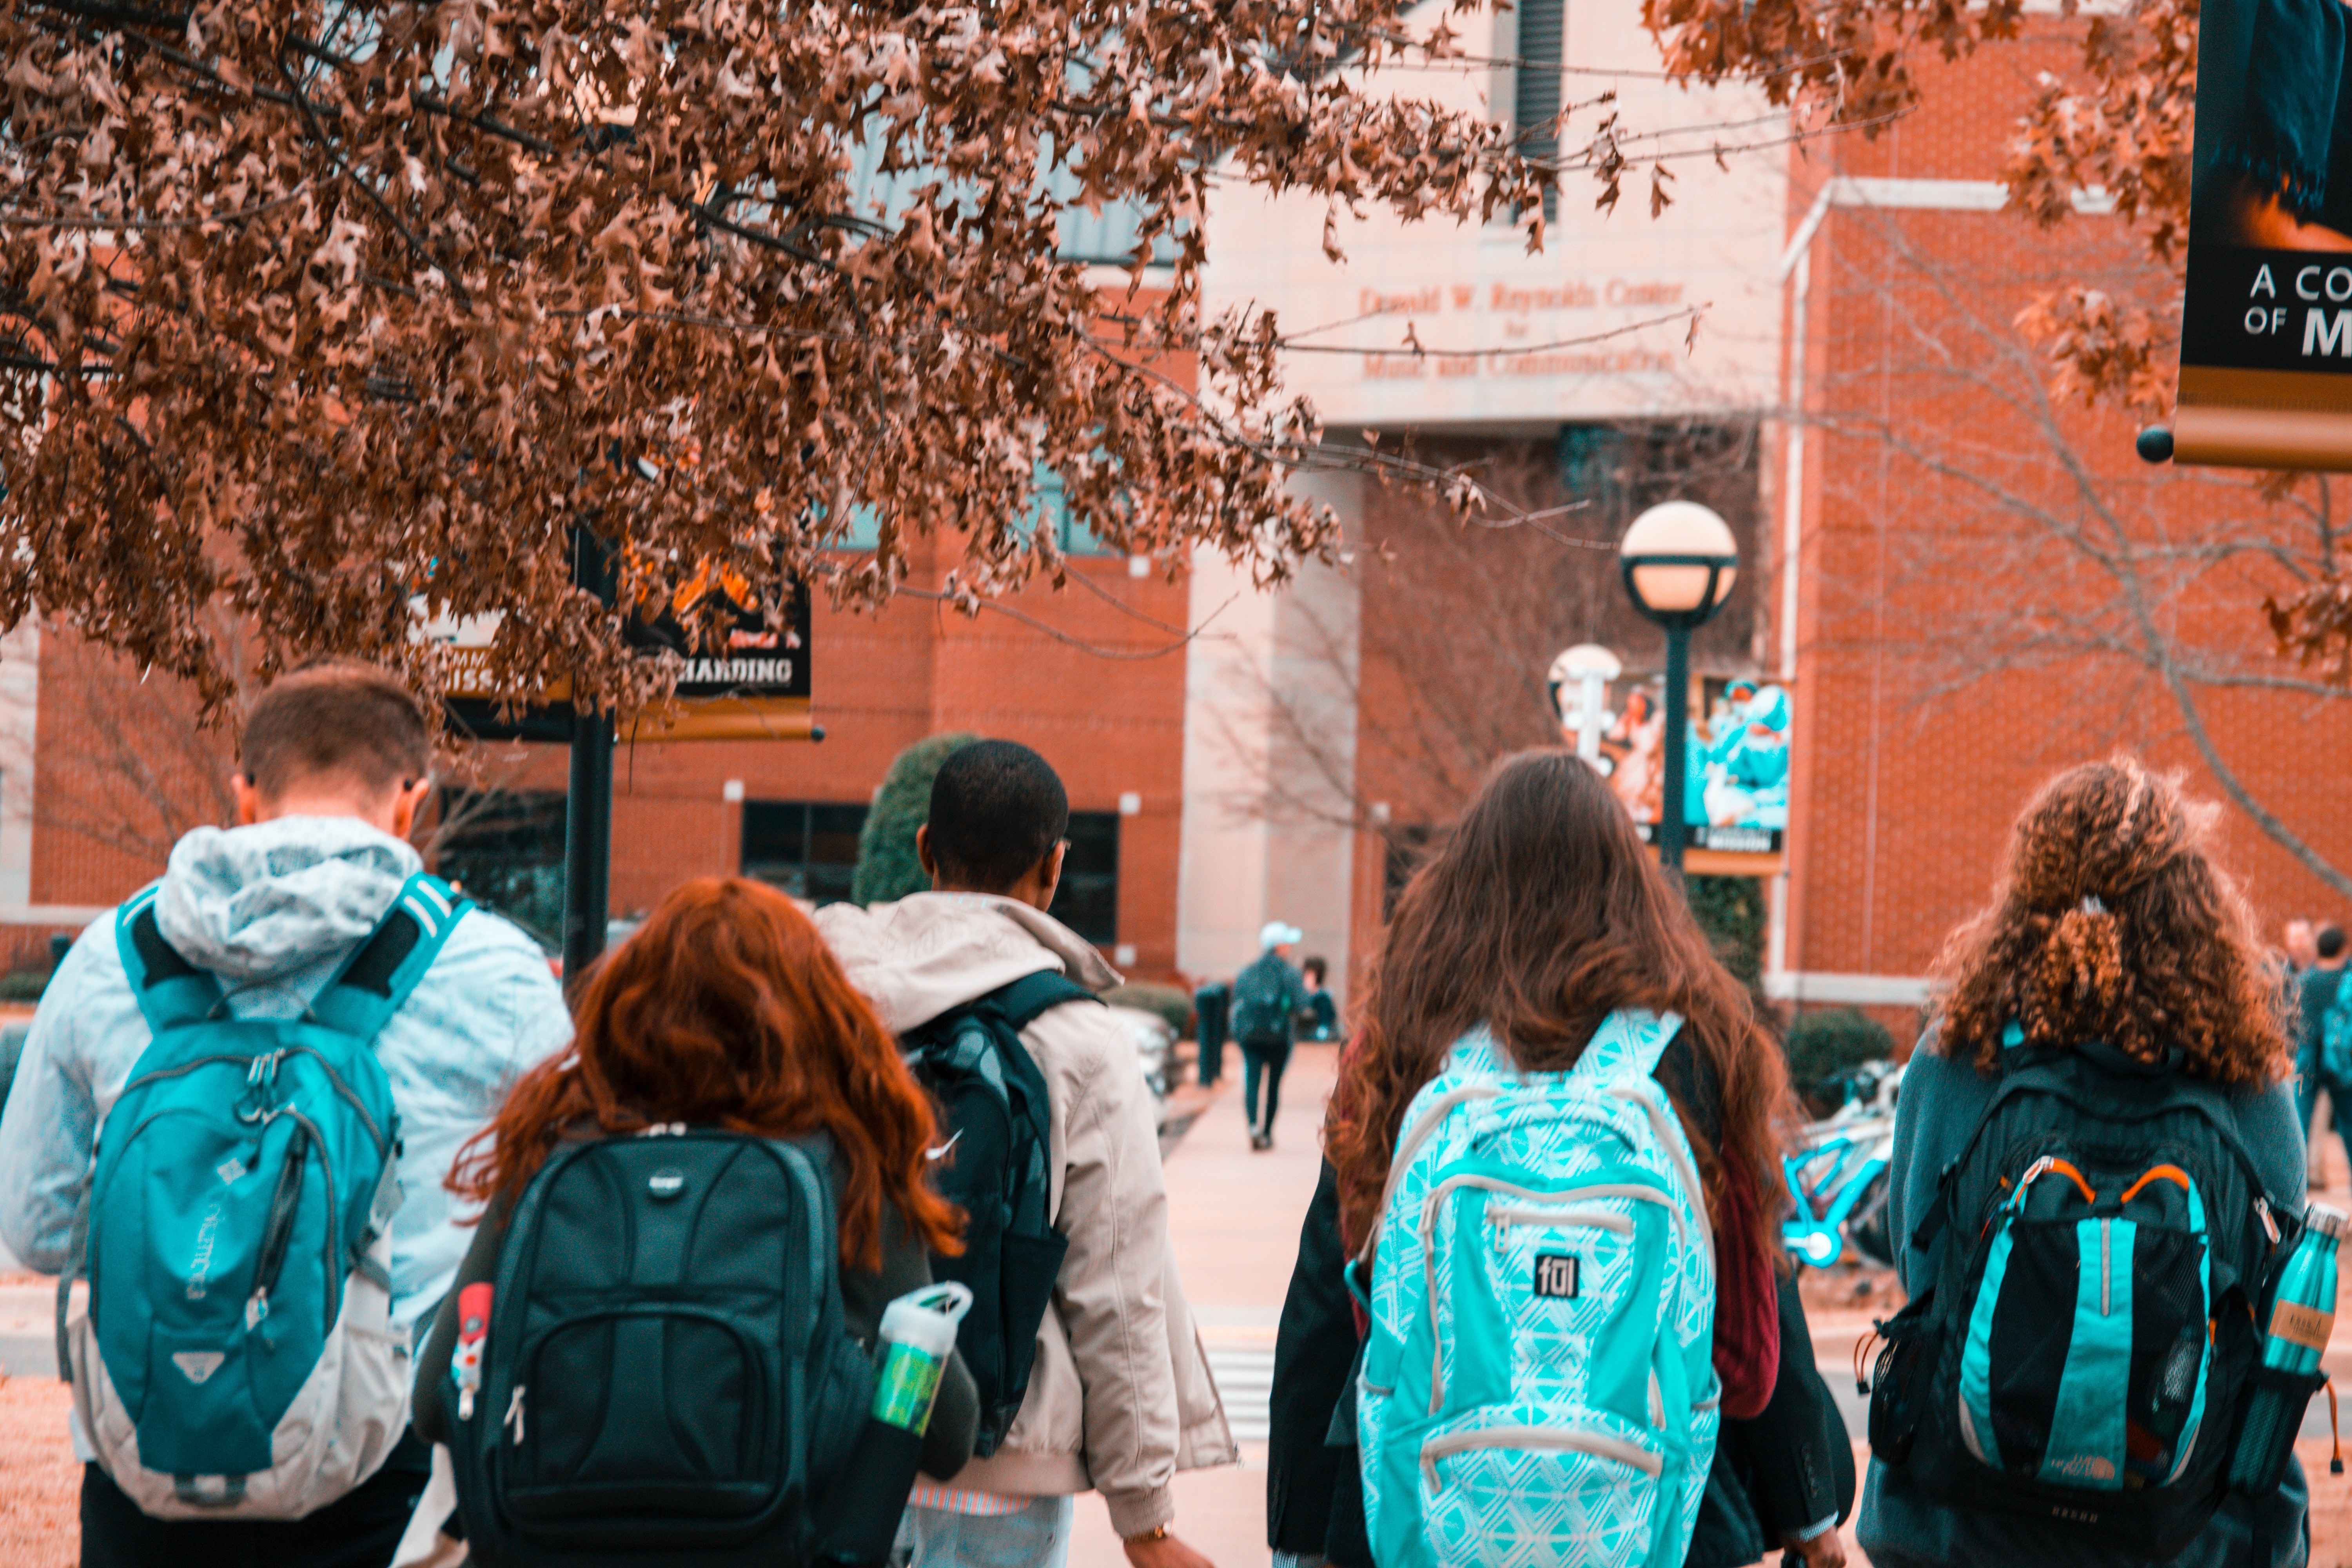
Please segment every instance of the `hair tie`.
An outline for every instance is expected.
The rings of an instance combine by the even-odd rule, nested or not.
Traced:
[[[2086,915],[2095,916],[2104,915],[2108,912],[2104,903],[2095,894],[2084,896],[2080,906],[2081,911]]]

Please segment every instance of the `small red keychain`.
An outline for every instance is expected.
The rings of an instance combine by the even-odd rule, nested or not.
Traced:
[[[495,1287],[487,1281],[465,1286],[459,1295],[458,1336],[452,1366],[459,1394],[458,1415],[461,1420],[470,1420],[481,1378],[481,1364]]]

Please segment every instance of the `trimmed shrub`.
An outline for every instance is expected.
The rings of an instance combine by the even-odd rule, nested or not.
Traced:
[[[1158,1015],[1170,1024],[1179,1038],[1193,1038],[1193,1009],[1191,996],[1177,986],[1145,983],[1129,983],[1102,993],[1102,999],[1109,1004],[1132,1007]]]
[[[916,832],[927,822],[929,794],[939,770],[950,755],[978,738],[971,733],[932,735],[906,748],[894,760],[870,809],[859,838],[858,858],[853,876],[852,900],[862,906],[891,901],[930,888],[929,879],[922,870],[916,850]]]
[[[1735,876],[1695,876],[1686,879],[1687,898],[1695,917],[1714,945],[1717,956],[1735,977],[1753,991],[1761,985],[1769,917],[1760,879]]]
[[[49,980],[51,972],[45,969],[20,969],[0,975],[0,1001],[36,1002],[40,999]]]
[[[1834,1109],[1836,1098],[1830,1086],[1836,1078],[1864,1063],[1892,1058],[1895,1051],[1895,1039],[1885,1026],[1853,1008],[1841,1008],[1803,1014],[1788,1032],[1787,1047],[1791,1081],[1798,1092],[1821,1109]]]

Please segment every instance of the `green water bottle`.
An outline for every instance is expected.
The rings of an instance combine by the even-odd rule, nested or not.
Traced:
[[[2278,1277],[2263,1342],[2263,1366],[2273,1371],[2306,1378],[2317,1373],[2334,1325],[2337,1295],[2338,1247],[2347,1216],[2328,1205],[2314,1204],[2305,1211],[2302,1237]],[[2308,1402],[2307,1391],[2299,1400],[2267,1380],[2257,1390],[2231,1464],[2230,1484],[2247,1492],[2264,1491],[2274,1486]]]
[[[958,1328],[973,1300],[970,1289],[960,1283],[946,1282],[893,1300],[881,1317],[878,1334],[884,1354],[870,1415],[877,1421],[919,1436],[926,1430],[942,1375],[956,1345]]]

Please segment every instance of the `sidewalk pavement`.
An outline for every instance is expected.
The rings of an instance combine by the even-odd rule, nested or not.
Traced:
[[[1303,1044],[1296,1047],[1284,1084],[1272,1151],[1251,1151],[1241,1100],[1239,1053],[1228,1050],[1218,1092],[1166,1159],[1171,1228],[1182,1277],[1241,1453],[1241,1464],[1177,1476],[1174,1533],[1221,1568],[1265,1568],[1270,1558],[1265,1530],[1266,1405],[1279,1312],[1296,1258],[1299,1228],[1314,1191],[1320,1163],[1320,1126],[1336,1065],[1337,1046]],[[1070,1568],[1123,1568],[1126,1559],[1097,1497],[1078,1499]]]

